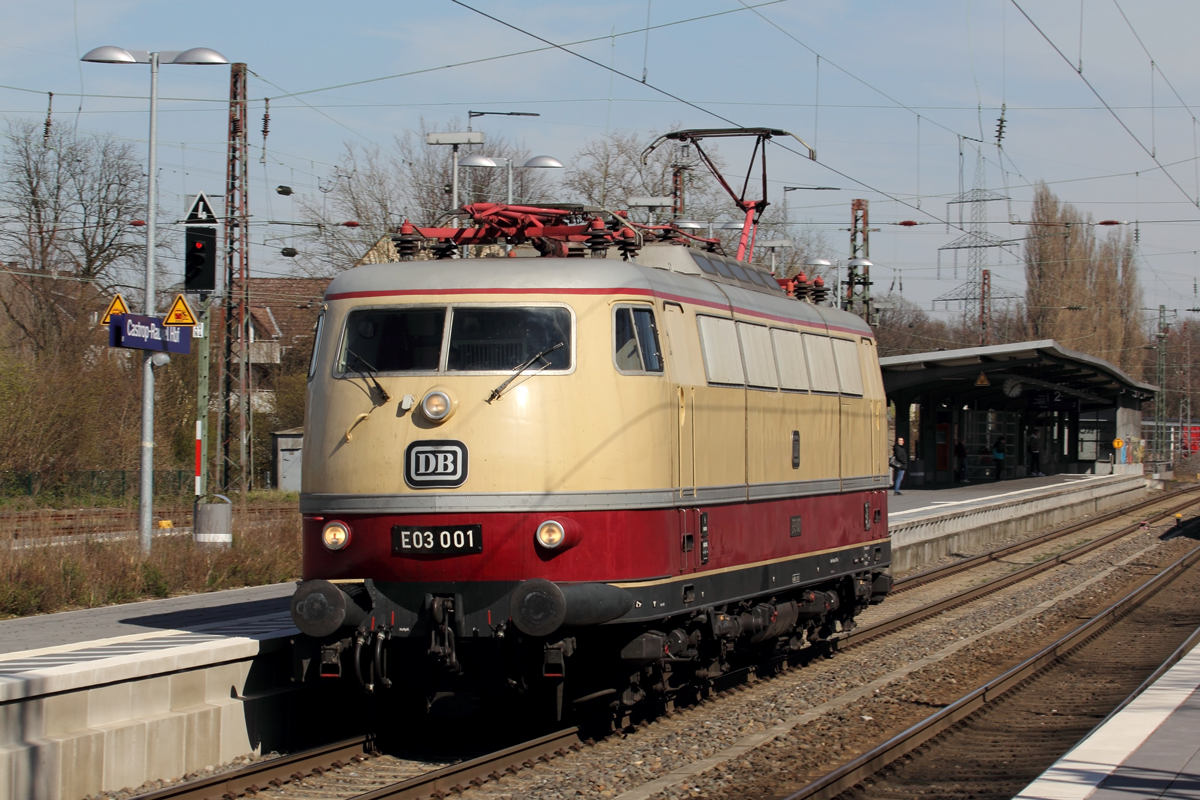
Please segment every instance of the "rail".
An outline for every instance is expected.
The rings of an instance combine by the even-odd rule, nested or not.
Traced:
[[[415,800],[419,798],[441,798],[550,759],[586,745],[578,728],[570,728],[354,796],[353,800]],[[136,800],[217,800],[240,797],[346,765],[349,760],[373,752],[373,742],[366,736],[254,764],[240,770],[159,790],[153,793],[139,796]],[[953,595],[935,603],[846,633],[830,644],[840,648],[858,646],[1024,580],[1101,547],[1140,529],[1143,523],[1167,518],[1200,502],[1200,497],[1193,497],[1128,526],[1010,574]],[[1188,489],[1145,502],[969,560],[972,567],[1001,557],[996,553],[1013,553],[1079,531],[1181,495],[1196,494],[1200,489]],[[962,571],[964,562],[958,562],[908,578],[927,583]],[[995,696],[997,685],[1011,686],[1012,680],[1001,684],[994,680],[982,693],[985,699]],[[973,711],[978,705],[964,699],[960,705]],[[1200,559],[1200,547],[1186,558]],[[836,792],[812,796],[832,797]],[[959,709],[960,703],[945,710]],[[788,800],[799,800],[799,793]]]
[[[999,677],[992,680],[875,748],[787,796],[785,800],[829,800],[855,786],[998,699],[1020,684],[1119,620],[1200,560],[1199,546],[1125,597],[1071,632]]]

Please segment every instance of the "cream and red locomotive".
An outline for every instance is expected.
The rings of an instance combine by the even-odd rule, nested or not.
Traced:
[[[780,282],[758,266],[716,253],[717,244],[669,226],[638,226],[596,209],[475,204],[462,210],[475,224],[460,228],[403,228],[395,238],[402,257],[411,258],[425,241],[440,258],[356,267],[336,277],[325,296],[310,368],[303,469],[303,580],[292,600],[292,616],[305,638],[304,677],[353,674],[368,690],[398,685],[429,697],[462,690],[544,693],[561,709],[590,700],[629,706],[654,693],[712,680],[742,658],[802,648],[852,626],[855,614],[890,590],[887,520],[886,405],[873,334],[858,317],[812,301],[825,293],[819,282]],[[517,247],[509,258],[452,258],[458,249],[498,241]]]

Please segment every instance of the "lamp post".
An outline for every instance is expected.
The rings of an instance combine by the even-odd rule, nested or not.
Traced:
[[[631,208],[636,207],[645,208],[647,211],[647,222],[651,224],[654,220],[654,212],[661,208],[671,208],[674,206],[675,198],[671,196],[657,196],[653,197],[641,196],[635,196],[626,198],[626,204]]]
[[[507,204],[512,205],[514,201],[513,182],[513,174],[514,166],[512,158],[499,156],[491,157],[475,154],[471,154],[459,160],[460,166],[488,168],[500,168],[499,160],[504,160],[507,173]],[[530,158],[517,168],[523,169],[532,168],[542,168],[559,169],[566,168],[564,164],[556,158],[544,155]]]
[[[459,155],[459,146],[465,144],[484,144],[484,133],[468,131],[466,132],[455,132],[431,133],[426,135],[426,143],[430,145],[452,145],[452,210],[457,211],[459,207],[459,182],[458,175],[460,162]]]
[[[158,70],[160,63],[188,65],[224,65],[230,63],[223,55],[209,48],[193,48],[183,51],[153,51],[131,50],[113,46],[103,46],[91,50],[80,59],[84,62],[126,64],[150,64],[151,75],[148,156],[148,185],[144,293],[144,314],[152,317],[156,313],[155,290],[155,252],[157,109]],[[140,461],[139,504],[139,546],[143,557],[149,556],[151,549],[153,518],[154,363],[152,358],[161,354],[146,353],[143,362],[142,376],[143,380]]]
[[[779,248],[787,247],[791,247],[793,243],[788,239],[773,239],[758,242],[757,246],[761,248],[766,248],[770,253],[770,271],[773,277],[776,273],[776,253]]]
[[[514,202],[513,175],[514,166],[512,157],[491,157],[475,154],[471,154],[460,160],[459,165],[486,168],[499,168],[498,160],[504,160],[507,173],[507,204],[511,206]],[[557,159],[551,156],[542,155],[533,157],[525,161],[519,168],[524,169],[535,168],[562,169],[566,166]],[[534,114],[524,114],[512,111],[512,115],[537,116]],[[489,112],[470,112],[477,116],[481,116]],[[510,252],[512,246],[506,243],[505,248],[506,253]]]
[[[810,268],[815,272],[820,271],[827,271],[833,266],[829,260],[824,258],[812,258],[806,262],[806,266]],[[834,307],[841,309],[841,302],[838,283],[840,280],[840,263],[839,261],[838,271],[835,277],[834,291],[831,293],[834,300]]]

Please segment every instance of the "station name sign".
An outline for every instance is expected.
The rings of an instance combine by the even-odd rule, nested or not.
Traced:
[[[183,354],[190,353],[192,334],[192,327],[163,325],[163,319],[140,315],[127,314],[111,316],[109,346]]]

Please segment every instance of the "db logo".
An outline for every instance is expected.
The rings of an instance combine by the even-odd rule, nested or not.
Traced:
[[[412,442],[406,450],[404,473],[406,484],[412,488],[454,488],[463,485],[468,475],[468,452],[465,443],[452,440],[429,440]]]

